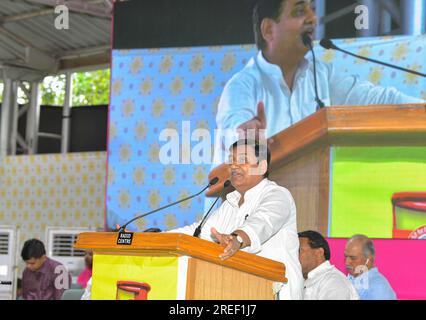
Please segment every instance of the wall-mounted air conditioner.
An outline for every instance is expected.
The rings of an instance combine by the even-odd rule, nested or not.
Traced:
[[[16,265],[17,253],[18,251],[16,246],[17,244],[17,240],[18,232],[16,228],[11,226],[0,226],[0,283],[12,283],[10,284],[0,284],[0,300],[10,300],[15,299],[16,293],[16,288],[17,270]]]

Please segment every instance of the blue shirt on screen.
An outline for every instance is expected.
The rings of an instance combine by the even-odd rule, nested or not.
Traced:
[[[397,298],[395,293],[388,281],[378,270],[377,268],[371,268],[368,272],[364,273],[357,277],[350,276],[349,274],[348,279],[350,280],[357,290],[361,300],[396,300]]]

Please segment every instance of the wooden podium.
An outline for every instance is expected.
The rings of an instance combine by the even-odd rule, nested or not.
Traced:
[[[330,189],[331,171],[333,162],[332,151],[336,147],[359,146],[373,147],[378,146],[426,146],[426,105],[404,105],[386,106],[358,106],[328,107],[321,110],[272,137],[274,142],[270,145],[271,153],[271,169],[270,179],[290,190],[296,202],[298,222],[298,230],[316,230],[327,236],[329,232]],[[223,164],[212,170],[208,178],[219,177],[219,183],[209,189],[207,195],[211,197],[218,195],[224,182],[230,175],[227,165]]]
[[[119,290],[115,288],[118,282],[125,280],[132,284],[140,282],[139,287],[150,288],[147,298],[170,299],[229,299],[233,300],[242,299],[254,300],[259,299],[265,300],[274,299],[273,288],[273,282],[286,282],[284,264],[241,251],[223,262],[219,257],[224,248],[217,244],[187,235],[175,233],[133,233],[132,245],[116,245],[118,233],[114,232],[80,233],[74,247],[81,249],[94,249],[92,299],[115,299]],[[176,285],[167,290],[166,286],[175,282]],[[131,275],[133,271],[135,267],[139,268],[137,273]],[[164,277],[168,277],[167,281],[159,282]],[[171,265],[164,270],[166,263]]]

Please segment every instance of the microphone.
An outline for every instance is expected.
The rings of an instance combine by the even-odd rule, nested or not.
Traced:
[[[161,229],[157,228],[153,227],[155,228],[149,228],[143,231],[144,232],[161,232]]]
[[[199,192],[195,194],[182,199],[167,205],[156,209],[147,213],[138,216],[125,223],[124,225],[119,228],[118,232],[121,233],[125,232],[125,228],[131,223],[139,219],[157,212],[159,211],[167,208],[185,201],[193,198],[199,195],[205,191],[205,190],[211,186],[216,184],[219,180],[219,179],[220,178],[216,177],[211,180],[210,181],[206,187],[205,187]]]
[[[317,79],[316,64],[316,59],[315,54],[313,49],[312,40],[308,33],[306,32],[302,34],[302,40],[305,46],[309,48],[313,56],[314,79],[315,96],[315,100],[317,104],[317,110],[324,108],[325,106],[324,102],[319,98],[318,91]]]
[[[329,39],[321,39],[320,44],[323,48],[328,49],[332,49],[337,50],[357,58],[365,60],[371,62],[379,64],[392,68],[402,71],[414,74],[422,77],[426,77],[426,74],[421,73],[416,71],[404,68],[394,65],[369,58],[358,55],[345,50],[338,47]]]
[[[334,43],[329,39],[324,38],[320,40],[320,44],[323,48],[327,49],[331,49],[338,50],[340,49],[336,46],[335,47]]]
[[[224,193],[226,188],[231,184],[230,180],[226,180],[223,186],[223,188],[220,194],[216,199],[205,215],[204,217],[198,226],[195,230],[193,236],[195,237],[199,237],[202,228],[205,222],[211,211],[219,199],[220,198],[222,197]]]

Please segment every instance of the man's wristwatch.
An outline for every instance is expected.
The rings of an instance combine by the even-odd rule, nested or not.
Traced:
[[[243,245],[244,241],[241,236],[236,233],[231,233],[231,235],[233,235],[240,244],[240,249]]]

